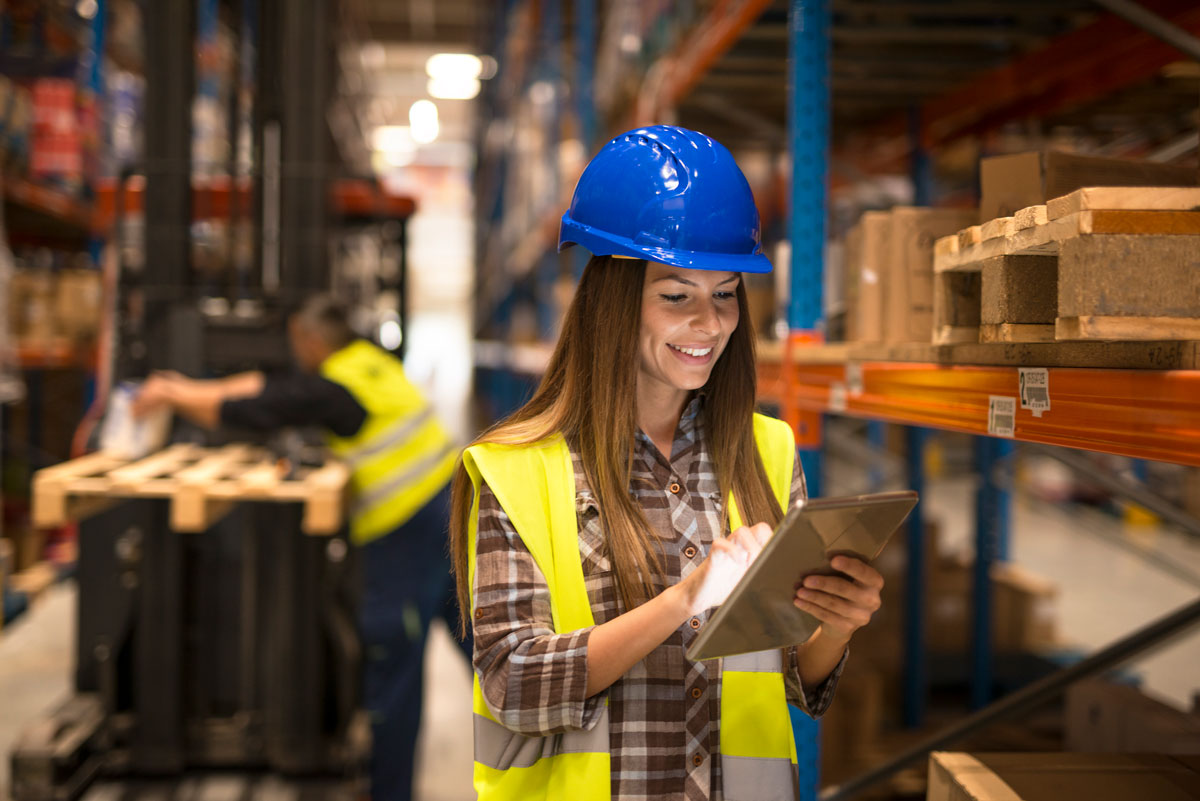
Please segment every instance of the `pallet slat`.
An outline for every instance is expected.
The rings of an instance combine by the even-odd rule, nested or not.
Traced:
[[[1055,219],[1086,210],[1154,210],[1177,211],[1200,211],[1200,188],[1180,187],[1090,187],[1077,190],[1067,195],[1049,200],[1046,205],[1049,219]]]
[[[350,476],[349,467],[333,459],[320,468],[301,472],[297,477],[285,477],[280,466],[265,452],[240,443],[213,450],[182,443],[133,463],[104,454],[93,454],[37,472],[34,479],[33,518],[37,527],[53,527],[84,518],[123,500],[134,498],[168,498],[171,503],[170,516],[172,529],[181,532],[202,532],[214,524],[239,501],[257,501],[305,504],[303,528],[309,534],[332,534],[340,530],[345,512],[345,498]]]

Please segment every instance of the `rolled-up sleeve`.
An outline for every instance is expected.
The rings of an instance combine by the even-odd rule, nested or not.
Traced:
[[[587,699],[587,650],[591,627],[560,635],[554,632],[549,588],[541,570],[487,484],[481,487],[474,581],[474,665],[487,706],[499,722],[512,731],[532,737],[593,727],[599,719],[605,702],[604,692]]]
[[[795,705],[811,717],[820,718],[827,710],[831,704],[848,657],[848,649],[844,651],[841,660],[827,678],[817,686],[810,689],[804,686],[800,675],[797,647],[786,648],[787,666],[785,673],[785,683],[789,702]],[[797,456],[794,463],[789,506],[808,497],[805,478],[800,460]]]

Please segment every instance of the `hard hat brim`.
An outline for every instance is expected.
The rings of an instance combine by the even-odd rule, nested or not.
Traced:
[[[762,274],[771,272],[772,266],[767,257],[760,252],[749,254],[736,254],[670,249],[637,243],[625,237],[616,236],[572,220],[569,212],[563,215],[561,222],[558,252],[577,243],[596,256],[619,256],[653,261],[685,269],[695,269]]]

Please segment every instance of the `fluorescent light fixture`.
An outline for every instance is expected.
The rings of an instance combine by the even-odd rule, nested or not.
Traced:
[[[410,131],[413,141],[419,144],[428,144],[434,141],[439,135],[439,120],[437,106],[431,101],[423,99],[413,103],[409,111]]]
[[[426,72],[431,79],[459,80],[478,79],[483,71],[483,64],[480,58],[472,54],[460,53],[441,53],[431,56],[426,63]]]
[[[466,100],[473,99],[479,92],[481,87],[478,79],[474,78],[458,79],[430,78],[427,84],[427,91],[430,96],[438,99],[457,100]]]

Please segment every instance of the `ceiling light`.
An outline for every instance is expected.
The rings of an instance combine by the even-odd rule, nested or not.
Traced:
[[[437,106],[432,101],[421,99],[412,104],[409,111],[410,131],[413,141],[419,144],[427,144],[432,142],[439,136],[439,122]]]
[[[413,139],[409,126],[380,126],[374,129],[372,136],[372,148],[378,151],[388,151],[406,149],[411,149],[413,145]]]
[[[441,53],[431,56],[426,63],[426,71],[429,77],[433,79],[463,80],[479,78],[483,71],[483,64],[480,58],[472,54],[458,53]]]
[[[427,91],[430,96],[439,99],[469,100],[475,97],[479,92],[481,87],[478,79],[472,78],[447,79],[443,78],[430,78],[427,84]]]

